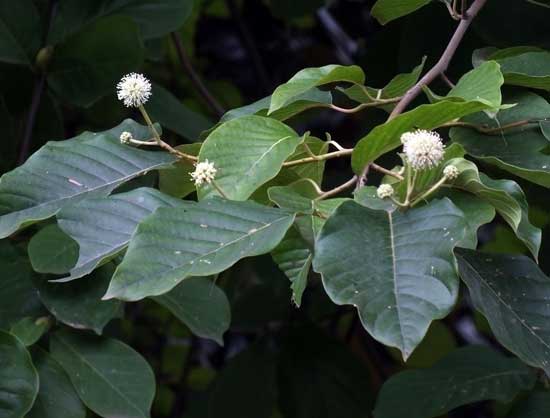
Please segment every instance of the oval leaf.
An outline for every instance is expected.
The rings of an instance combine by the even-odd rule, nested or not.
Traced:
[[[435,201],[424,207],[410,210],[404,213],[396,211],[373,210],[353,202],[343,203],[326,222],[315,244],[314,270],[322,274],[324,287],[332,300],[339,305],[350,304],[357,307],[363,325],[374,338],[387,345],[399,348],[406,360],[425,335],[432,320],[441,318],[450,312],[458,295],[459,282],[455,272],[455,263],[452,250],[464,237],[466,226],[462,212],[447,199]]]

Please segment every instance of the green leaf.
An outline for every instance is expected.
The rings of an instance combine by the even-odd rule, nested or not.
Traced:
[[[459,158],[449,160],[447,165],[454,165],[459,169],[460,173],[459,177],[451,182],[452,187],[467,191],[476,195],[491,204],[510,226],[531,252],[537,260],[541,243],[542,233],[540,229],[535,227],[529,222],[528,213],[528,204],[525,196],[521,188],[516,182],[509,180],[494,180],[483,174],[478,172],[477,166],[472,162]]]
[[[29,243],[28,248],[29,257],[34,270],[39,273],[64,274],[71,270],[78,258],[79,248],[78,243],[60,229],[57,225],[53,224],[43,228],[32,237]]]
[[[283,171],[289,171],[295,174],[300,178],[309,178],[319,185],[322,184],[326,160],[319,161],[311,162],[288,167],[283,167]],[[299,159],[311,157],[305,146],[307,145],[312,154],[317,156],[327,153],[329,147],[328,143],[312,136],[307,136],[304,140],[302,145],[298,147],[292,156],[288,160],[289,162],[299,160]]]
[[[26,346],[30,346],[36,343],[48,329],[50,325],[49,318],[47,317],[43,317],[35,319],[30,317],[25,317],[13,325],[10,330],[10,333],[15,336]]]
[[[500,65],[505,78],[505,84],[546,90],[550,90],[550,53],[546,51],[531,51],[521,54],[516,54],[498,59]]]
[[[424,57],[421,63],[409,73],[400,74],[394,77],[386,86],[381,89],[377,89],[358,85],[354,85],[346,89],[342,89],[342,92],[351,99],[360,103],[371,103],[373,98],[378,97],[382,99],[386,99],[397,98],[405,94],[410,88],[414,86],[419,79],[425,64],[426,58]],[[390,104],[380,107],[390,112],[395,106],[395,104]]]
[[[48,84],[56,94],[60,96],[67,102],[78,106],[89,107],[100,98],[108,93],[115,94],[115,85],[124,74],[139,68],[144,58],[144,48],[140,38],[138,28],[132,20],[127,17],[113,16],[94,23],[56,47],[52,60],[48,67]]]
[[[536,379],[535,375],[517,359],[508,358],[488,348],[479,346],[468,346],[454,351],[429,369],[405,371],[392,376],[384,385],[379,395],[374,413],[374,418],[429,418],[441,416],[460,406],[484,400],[498,400],[504,402],[511,401],[520,391],[532,388]]]
[[[86,418],[86,411],[66,373],[59,364],[50,354],[40,349],[36,348],[33,352],[33,359],[39,374],[40,382],[40,388],[35,402],[31,410],[26,416],[28,418]]]
[[[383,26],[393,20],[411,13],[430,3],[432,0],[378,0],[372,8],[371,13]]]
[[[452,128],[449,135],[453,141],[460,144],[466,149],[467,153],[479,160],[495,166],[532,182],[550,188],[550,157],[546,152],[548,145],[548,141],[543,134],[538,124],[534,123],[529,125],[488,135],[466,128]],[[507,97],[507,101],[518,104],[515,107],[498,112],[497,119],[493,120],[482,114],[471,116],[465,121],[479,125],[485,125],[490,128],[495,128],[523,120],[543,120],[550,117],[550,104],[540,96],[524,91]]]
[[[279,395],[281,412],[288,418],[310,418],[347,417],[362,418],[367,417],[372,409],[373,399],[371,385],[371,375],[365,364],[358,359],[345,345],[322,334],[318,329],[300,327],[292,330],[283,345],[279,370]]]
[[[113,339],[81,335],[64,331],[60,331],[51,336],[51,353],[67,373],[77,392],[84,404],[98,415],[105,417],[117,416],[131,418],[148,418],[151,406],[155,393],[155,380],[153,372],[147,362],[134,350],[120,341]]]
[[[314,211],[314,200],[318,195],[312,183],[303,179],[286,186],[276,186],[268,189],[268,195],[271,201],[281,208],[287,209],[299,213],[312,215]]]
[[[39,377],[33,365],[30,355],[24,346],[17,338],[6,332],[0,331],[0,398],[2,401],[2,408],[0,408],[0,418],[22,418],[31,408],[36,398],[39,386]]]
[[[356,146],[352,155],[352,168],[357,173],[361,173],[365,165],[375,160],[379,157],[401,145],[400,137],[403,133],[417,129],[433,130],[448,122],[479,111],[498,108],[501,102],[496,100],[500,96],[500,88],[503,83],[503,78],[498,65],[492,61],[465,74],[462,78],[468,81],[463,83],[459,82],[453,96],[447,97],[436,103],[419,106],[412,110],[404,113],[383,124],[376,127],[366,136],[360,140]],[[476,92],[481,83],[484,87],[480,91],[486,96],[476,96]],[[474,95],[475,99],[468,99]]]
[[[197,204],[190,202],[179,208],[160,208],[139,225],[131,241],[123,262],[118,266],[109,288],[104,298],[117,298],[125,300],[138,300],[148,296],[157,296],[168,292],[184,279],[191,276],[206,276],[216,274],[226,269],[242,258],[268,253],[279,243],[294,220],[294,215],[288,212],[263,206],[250,202],[236,202],[213,198]]]
[[[223,346],[223,335],[230,326],[231,314],[229,302],[224,292],[210,280],[200,277],[193,277],[183,281],[168,293],[154,298],[159,303],[167,308],[197,336],[214,340],[219,344]]]
[[[292,296],[292,300],[297,307],[300,307],[303,293],[306,289],[308,277],[312,261],[312,251],[308,244],[301,236],[296,228],[290,228],[282,241],[272,252],[272,256],[274,261],[285,274],[291,282]]]
[[[0,277],[0,329],[7,329],[19,320],[28,316],[38,316],[42,314],[41,304],[38,294],[31,281],[32,274],[32,269],[25,255],[23,254],[7,240],[0,241],[0,270],[2,273]]]
[[[67,281],[79,278],[89,273],[98,266],[113,258],[126,248],[134,231],[142,220],[151,214],[159,207],[174,207],[179,205],[180,201],[150,188],[140,188],[129,192],[117,194],[107,197],[86,199],[74,205],[64,207],[57,215],[59,227],[76,241],[80,249],[78,260],[71,270],[69,276],[58,281]]]
[[[528,364],[543,369],[550,376],[550,337],[548,301],[550,297],[550,280],[531,259],[524,256],[489,255],[469,250],[458,250],[457,255],[461,277],[468,287],[475,307],[486,317],[496,338],[503,345]]]
[[[101,334],[104,327],[110,320],[120,315],[122,311],[122,302],[115,300],[102,302],[101,298],[105,292],[114,271],[112,264],[108,264],[92,273],[83,280],[67,283],[52,283],[42,278],[35,279],[35,285],[39,291],[40,297],[46,308],[61,322],[71,327],[79,329],[89,329]]]
[[[39,13],[32,0],[21,0],[14,2],[0,2],[0,61],[12,64],[18,64],[32,67],[41,42],[40,35],[42,31]]]
[[[58,11],[53,21],[48,41],[54,44],[62,40],[67,36],[77,31],[84,25],[102,17],[116,14],[130,17],[138,24],[141,36],[145,39],[156,38],[176,30],[182,26],[191,13],[194,4],[192,0],[156,0],[153,6],[148,0],[80,0],[76,2],[69,0],[61,0]]]
[[[194,142],[198,140],[202,132],[211,128],[213,123],[201,114],[190,109],[186,106],[170,92],[159,85],[153,83],[152,90],[152,95],[146,106],[149,114],[152,119],[159,123],[165,128],[192,142]]]
[[[326,222],[316,242],[313,264],[315,271],[321,273],[325,289],[332,300],[339,305],[349,304],[357,307],[362,322],[366,330],[376,339],[384,344],[400,349],[406,360],[425,335],[432,320],[443,318],[450,312],[457,298],[459,286],[452,249],[463,239],[466,226],[463,213],[447,199],[435,201],[424,207],[412,209],[406,212],[373,210],[352,202],[343,203]]]
[[[0,186],[0,238],[5,238],[20,228],[52,216],[65,206],[76,203],[85,198],[106,196],[115,188],[133,178],[152,170],[166,167],[176,159],[167,153],[142,150],[120,144],[119,136],[122,131],[131,131],[136,139],[146,139],[149,135],[147,129],[130,120],[126,120],[116,128],[100,133],[85,132],[78,136],[66,141],[48,143],[32,156],[21,166],[1,177]]]
[[[526,399],[517,404],[507,416],[507,418],[542,418],[550,409],[550,394],[547,392],[537,391],[531,393]]]
[[[215,182],[223,191],[227,198],[234,200],[245,200],[263,184],[277,175],[281,169],[284,161],[293,154],[301,139],[295,131],[281,122],[268,118],[257,116],[248,116],[226,122],[214,130],[206,139],[200,151],[199,161],[209,160],[214,163],[217,171]],[[209,185],[204,185],[198,189],[199,198],[204,198],[218,193],[215,188]]]
[[[255,345],[236,355],[220,374],[214,385],[209,399],[208,418],[225,418],[229,417],[250,418],[270,418],[276,403],[276,361],[268,350],[258,345]]]
[[[365,80],[365,76],[363,70],[357,66],[328,65],[327,66],[316,68],[307,68],[300,71],[293,76],[287,83],[283,84],[276,88],[271,97],[271,101],[268,113],[269,115],[282,108],[292,102],[298,97],[313,88],[331,83],[340,82],[346,82],[358,84],[363,84]]]
[[[295,97],[285,104],[285,106],[269,114],[269,117],[281,121],[288,119],[311,108],[328,107],[332,104],[332,94],[328,91],[323,91],[316,88],[312,88]],[[221,118],[221,122],[226,122],[240,117],[252,115],[267,116],[271,101],[273,96],[268,96],[248,105],[233,109],[225,113]]]
[[[180,159],[171,167],[165,170],[159,170],[159,187],[160,191],[174,197],[183,198],[196,191],[196,187],[190,175],[195,169],[194,163],[186,159]],[[197,156],[202,146],[202,143],[194,143],[190,144],[184,144],[175,148],[190,155]]]

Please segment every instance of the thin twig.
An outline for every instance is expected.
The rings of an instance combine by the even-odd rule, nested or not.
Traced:
[[[428,85],[435,79],[447,70],[452,59],[466,32],[474,18],[485,4],[487,0],[475,0],[470,7],[464,14],[462,19],[456,28],[455,32],[445,50],[436,65],[427,73],[410,89],[406,93],[390,114],[389,121],[405,111],[408,106],[422,91],[423,87]]]
[[[374,101],[360,104],[353,108],[344,108],[334,105],[329,105],[328,107],[333,110],[343,113],[352,114],[360,111],[366,108],[382,106],[399,102],[402,98],[400,97],[389,99],[374,99]]]
[[[536,120],[522,120],[503,125],[498,127],[490,128],[483,126],[477,125],[472,123],[460,121],[450,122],[440,126],[444,128],[451,127],[461,127],[470,128],[475,130],[481,133],[488,134],[498,134],[510,129],[516,128],[540,122]]]
[[[330,153],[324,154],[319,155],[314,157],[308,157],[296,160],[286,162],[282,165],[286,167],[292,166],[315,162],[351,155],[354,149],[342,149],[344,150],[335,151]]]
[[[451,89],[455,87],[455,84],[449,79],[445,73],[446,72],[442,72],[440,76],[442,79]]]
[[[384,174],[395,178],[399,180],[404,180],[404,177],[398,173],[395,172],[387,169],[376,164],[375,163],[371,163],[370,165],[373,170],[380,172]]]
[[[356,184],[357,179],[356,175],[349,180],[341,185],[335,188],[325,192],[313,200],[322,200],[331,197],[340,193],[352,187]]]
[[[356,182],[355,189],[356,191],[362,187],[366,184],[368,175],[371,165],[372,164],[367,164],[363,169],[360,175],[356,178]]]
[[[200,96],[203,98],[206,103],[217,116],[220,117],[225,113],[225,109],[223,107],[210,92],[194,68],[177,32],[171,32],[171,38],[175,47],[177,55],[184,70],[187,74]]]

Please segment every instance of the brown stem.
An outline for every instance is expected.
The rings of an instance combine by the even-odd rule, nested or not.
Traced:
[[[409,89],[400,102],[396,106],[390,115],[389,121],[405,111],[408,106],[422,91],[423,87],[428,85],[435,79],[447,70],[452,59],[466,32],[474,18],[485,4],[487,0],[475,0],[470,7],[464,14],[444,52],[437,63],[418,81],[416,85]]]
[[[333,189],[323,193],[314,200],[322,200],[331,197],[340,193],[345,190],[349,189],[355,185],[357,180],[357,176],[354,176],[349,180],[341,185]]]
[[[370,163],[370,168],[374,170],[395,178],[399,180],[404,180],[403,176],[397,173],[380,166],[374,163]]]
[[[19,153],[18,162],[19,165],[25,161],[30,151],[31,145],[31,140],[36,118],[36,117],[44,90],[46,78],[46,73],[42,73],[36,81],[33,91],[31,104],[27,118],[24,134]]]
[[[350,114],[358,112],[366,108],[382,106],[399,102],[401,100],[401,97],[389,99],[375,99],[371,102],[367,103],[363,103],[353,108],[348,108],[350,109],[340,107],[335,105],[329,105],[329,109],[330,108],[339,112],[344,113]]]
[[[336,151],[329,153],[320,155],[313,157],[308,157],[296,160],[286,162],[282,165],[286,167],[314,162],[326,160],[339,157],[351,155],[354,149],[344,149],[342,150]]]
[[[171,38],[175,47],[177,55],[184,70],[187,74],[200,96],[203,98],[206,103],[217,116],[220,117],[225,113],[225,110],[207,88],[194,68],[177,32],[171,32]]]

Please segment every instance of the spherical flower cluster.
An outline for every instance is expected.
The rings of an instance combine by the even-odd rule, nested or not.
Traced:
[[[133,139],[133,135],[129,132],[125,131],[123,132],[122,132],[119,138],[121,143],[124,144],[129,144]]]
[[[453,180],[457,178],[458,177],[460,173],[458,168],[456,166],[452,165],[449,165],[444,168],[443,173],[446,179],[447,178],[449,180]]]
[[[403,144],[403,149],[408,163],[416,170],[422,170],[432,168],[438,165],[444,157],[444,148],[440,135],[434,132],[423,130],[415,130],[417,131],[404,133],[401,137],[401,141]]]
[[[200,162],[195,165],[195,171],[191,173],[191,177],[194,181],[196,186],[200,186],[204,183],[210,183],[214,180],[217,170],[214,165],[214,163],[212,163],[207,160],[203,161],[205,162]]]
[[[128,107],[137,107],[141,106],[147,102],[151,95],[151,83],[146,77],[141,74],[133,73],[125,75],[117,85],[117,95],[119,100],[123,101],[124,105]]]
[[[394,193],[394,190],[392,186],[388,184],[382,184],[378,187],[377,192],[377,196],[381,199],[392,197]]]

